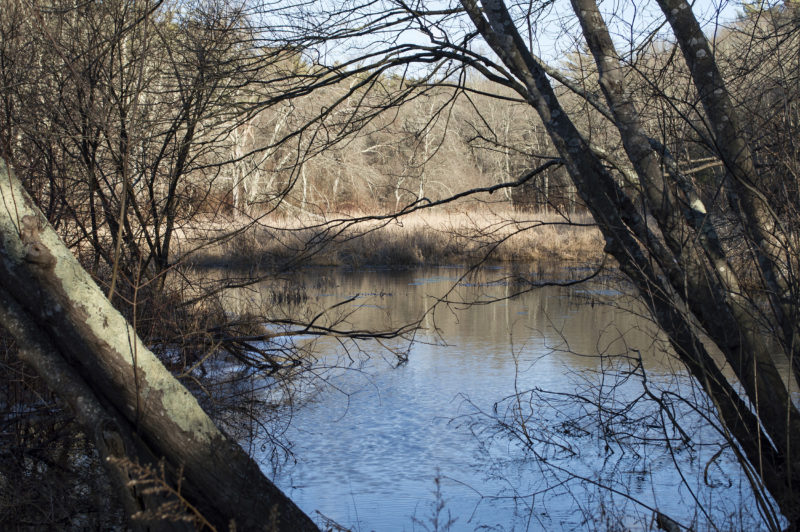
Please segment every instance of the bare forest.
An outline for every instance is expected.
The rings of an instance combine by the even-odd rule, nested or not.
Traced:
[[[669,0],[506,2],[499,0],[284,2],[211,0],[4,0],[0,20],[0,346],[0,528],[310,530],[340,525],[310,518],[275,486],[247,447],[267,448],[277,464],[289,455],[280,431],[300,388],[324,377],[317,368],[318,353],[292,340],[299,334],[334,339],[351,353],[369,354],[382,349],[403,364],[425,316],[389,329],[362,330],[341,319],[336,307],[287,311],[284,301],[302,302],[306,296],[292,275],[309,267],[408,267],[457,264],[472,272],[487,264],[531,265],[550,260],[580,265],[576,275],[620,277],[664,337],[665,348],[692,378],[694,389],[682,397],[646,396],[662,413],[658,431],[630,436],[625,407],[588,401],[590,410],[609,412],[600,439],[683,440],[679,419],[670,418],[671,400],[692,405],[733,449],[765,530],[798,530],[800,521],[800,415],[797,396],[800,377],[800,8],[795,1],[714,4]],[[227,290],[269,286],[261,307],[232,314],[221,302]],[[545,437],[529,433],[517,412],[504,422],[536,461]],[[520,292],[575,279],[517,279]],[[655,512],[651,526],[671,530],[693,527]],[[615,369],[646,381],[646,373],[628,356]],[[255,386],[271,390],[267,401],[242,392]],[[224,363],[238,368],[233,377],[214,370]]]

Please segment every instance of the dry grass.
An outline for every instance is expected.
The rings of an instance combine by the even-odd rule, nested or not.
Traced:
[[[284,268],[312,265],[359,267],[366,266],[405,266],[472,263],[485,260],[493,263],[550,261],[554,260],[599,262],[604,254],[601,235],[587,215],[576,215],[569,220],[551,213],[522,213],[511,211],[472,210],[464,212],[449,212],[421,211],[392,220],[352,222],[362,215],[350,213],[347,218],[315,219],[309,216],[290,218],[271,218],[223,242],[207,246],[192,256],[192,262],[197,264],[275,267]],[[202,242],[203,236],[199,233],[191,241],[195,247]],[[212,234],[207,227],[205,235]]]

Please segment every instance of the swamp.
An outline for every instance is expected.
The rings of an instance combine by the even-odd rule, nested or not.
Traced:
[[[3,530],[548,530],[799,530],[800,526],[800,144],[800,3],[786,1],[586,0],[301,1],[217,0],[3,0],[0,19],[0,525]]]

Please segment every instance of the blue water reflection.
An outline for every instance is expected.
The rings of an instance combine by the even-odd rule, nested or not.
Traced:
[[[649,322],[620,307],[632,307],[618,286],[597,284],[570,288],[548,287],[490,305],[442,307],[424,320],[429,331],[418,336],[407,363],[396,368],[380,356],[370,357],[357,371],[343,369],[330,376],[330,386],[298,409],[286,437],[293,442],[297,464],[284,467],[275,481],[312,517],[325,516],[353,530],[433,530],[435,479],[439,479],[445,505],[438,520],[441,525],[448,513],[456,520],[451,530],[581,530],[623,526],[633,529],[649,529],[653,524],[652,507],[700,528],[709,528],[709,517],[722,527],[755,524],[749,513],[746,485],[725,451],[710,462],[720,449],[713,431],[686,418],[686,428],[708,446],[649,447],[639,452],[599,440],[590,422],[572,426],[563,422],[587,414],[586,406],[542,393],[526,406],[511,398],[517,389],[594,394],[599,368],[608,366],[614,354],[640,354],[657,390],[692,385],[675,362],[661,350]],[[323,304],[361,294],[348,320],[359,329],[412,320],[461,278],[450,269],[412,272],[356,272],[336,274],[335,288],[325,288]],[[533,455],[499,432],[488,418],[501,418],[518,406],[532,429],[537,427],[564,443],[564,448],[536,448]],[[505,272],[494,269],[462,285],[447,298],[460,301],[507,297],[514,283],[496,282]],[[642,385],[634,378],[619,385],[613,393],[635,397]],[[334,358],[334,342],[317,346]],[[561,484],[572,473],[585,479]],[[687,484],[682,485],[675,464],[680,465]],[[611,486],[616,492],[599,488],[597,483]],[[703,515],[700,507],[709,507],[711,514]]]

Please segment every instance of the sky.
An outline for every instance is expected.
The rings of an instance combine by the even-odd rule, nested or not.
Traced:
[[[601,0],[600,9],[619,52],[624,55],[654,31],[658,31],[662,39],[669,39],[670,35],[662,13],[655,0]],[[545,18],[538,24],[539,36],[535,44],[535,52],[542,58],[550,62],[564,56],[567,52],[575,49],[579,33],[579,27],[568,0],[555,0]],[[736,19],[742,2],[725,0],[697,0],[692,3],[694,12],[709,37],[713,38],[715,31]]]
[[[580,42],[579,26],[568,0],[506,0],[518,19],[534,20],[532,46],[533,52],[549,63],[557,65],[570,52],[576,50]],[[655,0],[599,0],[601,10],[620,54],[624,57],[654,31],[658,32],[662,40],[668,40],[670,35],[662,14]],[[380,10],[398,3],[392,0],[287,0],[273,5],[281,5],[295,13],[306,12],[292,19],[294,23],[314,25],[313,21],[326,22],[344,18],[334,14],[338,10],[354,10],[347,15],[349,25],[367,24],[369,17],[359,20],[352,15],[364,13],[354,6],[368,6]],[[384,34],[375,34],[320,44],[317,49],[320,55],[315,59],[328,64],[360,58],[367,49],[385,47],[385,43],[375,44],[382,39],[395,38],[397,42],[425,45],[429,43],[428,37],[419,31],[407,30],[397,36],[397,27]],[[741,10],[741,0],[695,0],[692,4],[695,13],[710,38],[720,28],[734,21]],[[405,4],[428,9],[438,9],[457,6],[459,0],[411,0]],[[447,28],[449,34],[458,35],[471,25],[465,16]],[[522,17],[531,7],[542,11],[538,17]],[[484,44],[481,52],[492,55]],[[520,28],[525,35],[526,29]]]

